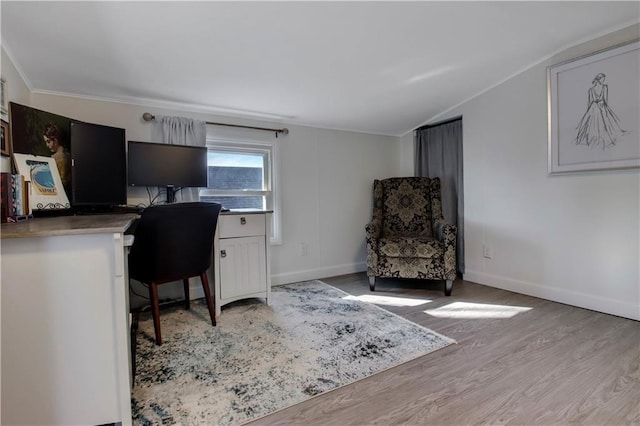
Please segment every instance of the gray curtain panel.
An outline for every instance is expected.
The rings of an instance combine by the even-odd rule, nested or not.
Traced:
[[[416,130],[416,152],[415,175],[425,177],[439,177],[441,181],[442,206],[444,219],[458,227],[457,241],[457,271],[463,275],[465,270],[464,251],[464,194],[463,189],[462,118],[431,126],[426,126]]]
[[[185,145],[202,147],[206,146],[206,122],[182,117],[162,116],[156,116],[152,124],[152,140],[174,145]],[[199,194],[199,188],[185,188],[176,194],[176,199],[183,202],[200,201]]]

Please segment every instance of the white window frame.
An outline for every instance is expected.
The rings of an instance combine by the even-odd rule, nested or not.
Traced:
[[[207,135],[206,148],[215,150],[241,154],[252,153],[266,153],[267,160],[265,162],[264,178],[265,190],[219,190],[204,188],[200,190],[200,196],[265,196],[266,202],[266,210],[273,210],[270,243],[272,245],[282,245],[281,204],[279,186],[279,170],[280,166],[279,149],[275,139],[258,140],[245,138],[241,139],[223,138]]]

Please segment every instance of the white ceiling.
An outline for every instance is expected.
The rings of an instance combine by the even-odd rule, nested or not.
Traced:
[[[525,2],[521,1],[505,2],[206,2],[21,2],[4,0],[0,3],[2,44],[33,91],[59,93],[236,116],[266,119],[270,121],[399,136],[409,132],[462,102],[566,47],[618,28],[640,22],[640,2]]]

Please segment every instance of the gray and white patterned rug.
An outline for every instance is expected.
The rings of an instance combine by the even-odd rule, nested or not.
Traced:
[[[244,423],[424,355],[456,342],[374,305],[348,298],[348,294],[319,280],[273,287],[269,306],[253,301],[235,304],[223,310],[216,327],[211,326],[206,305],[201,301],[195,301],[189,311],[178,308],[161,312],[163,346],[155,346],[152,318],[141,315],[138,332],[137,371],[132,400],[134,424],[228,425]]]

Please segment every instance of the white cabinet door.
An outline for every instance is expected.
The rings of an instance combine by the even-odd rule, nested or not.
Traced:
[[[250,294],[267,291],[266,268],[266,249],[264,236],[256,236],[252,237],[219,239],[220,278],[222,283],[220,299],[233,299]]]

